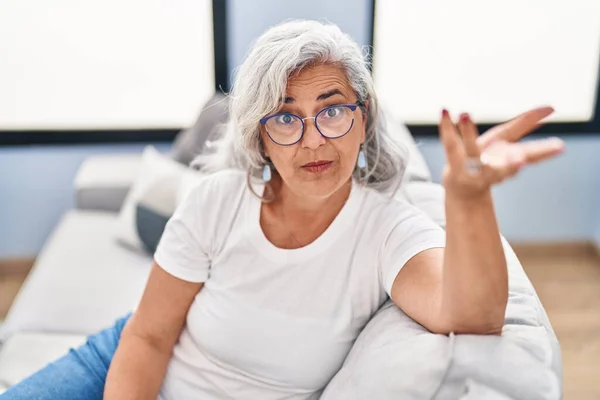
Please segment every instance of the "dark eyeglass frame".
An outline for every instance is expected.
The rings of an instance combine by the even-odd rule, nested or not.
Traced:
[[[320,135],[328,139],[336,139],[344,136],[352,129],[354,122],[354,116],[350,125],[350,126],[346,132],[337,136],[326,136],[321,130],[317,122],[317,118],[323,113],[330,109],[340,107],[345,107],[349,109],[353,112],[359,107],[364,110],[362,101],[358,101],[353,104],[334,104],[326,107],[319,111],[315,116],[303,118],[295,114],[286,112],[274,114],[263,118],[258,121],[263,125],[265,125],[265,130],[271,141],[281,146],[291,146],[296,144],[301,141],[305,133],[306,128],[304,120],[309,119],[313,119],[315,123],[315,126]],[[295,142],[287,144],[283,144],[276,141],[271,135],[266,127],[266,123],[272,118],[278,117],[288,115],[296,118],[300,120],[302,124],[302,131],[299,137]]]

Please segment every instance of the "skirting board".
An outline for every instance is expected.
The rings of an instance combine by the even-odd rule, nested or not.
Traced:
[[[596,256],[600,257],[600,246],[592,242],[580,241],[582,242],[554,242],[556,243],[542,242],[537,243],[535,242],[512,242],[510,243],[517,256],[555,256],[559,257],[563,256]]]
[[[18,258],[0,259],[0,275],[21,274],[27,274],[31,269],[35,261],[35,257],[28,257],[26,258]]]

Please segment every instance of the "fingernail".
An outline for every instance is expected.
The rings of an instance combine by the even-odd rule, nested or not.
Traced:
[[[444,108],[442,111],[442,115],[443,117],[447,117],[449,114],[448,110]]]
[[[460,121],[463,122],[468,122],[470,119],[470,117],[468,113],[462,113],[460,116]]]

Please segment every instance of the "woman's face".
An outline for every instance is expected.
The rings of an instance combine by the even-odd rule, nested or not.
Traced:
[[[358,106],[354,111],[346,110],[352,114],[354,121],[349,131],[344,136],[333,139],[322,136],[316,128],[314,118],[304,120],[305,130],[300,141],[292,145],[283,146],[276,143],[268,136],[265,125],[261,125],[261,137],[264,144],[265,155],[269,157],[286,186],[296,195],[325,198],[336,192],[350,179],[355,166],[360,145],[365,141],[366,116]],[[325,107],[338,104],[355,104],[358,99],[349,82],[343,69],[332,65],[316,65],[290,77],[288,81],[284,102],[276,113],[292,113],[302,118],[314,116]],[[290,117],[282,117],[278,123],[286,124],[290,121]],[[332,110],[326,117],[335,116],[337,110]]]

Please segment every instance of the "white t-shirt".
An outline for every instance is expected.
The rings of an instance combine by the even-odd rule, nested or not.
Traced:
[[[174,350],[161,391],[161,399],[176,400],[199,399],[315,399],[339,369],[360,331],[387,297],[397,274],[407,261],[424,250],[445,245],[445,232],[424,214],[408,203],[393,199],[354,182],[347,202],[327,230],[311,244],[298,249],[278,249],[266,238],[260,226],[261,201],[248,189],[244,171],[224,171],[207,176],[188,195],[167,224],[154,258],[165,271],[183,280],[205,283],[189,310],[186,325]],[[255,192],[262,194],[264,185],[254,185]]]

